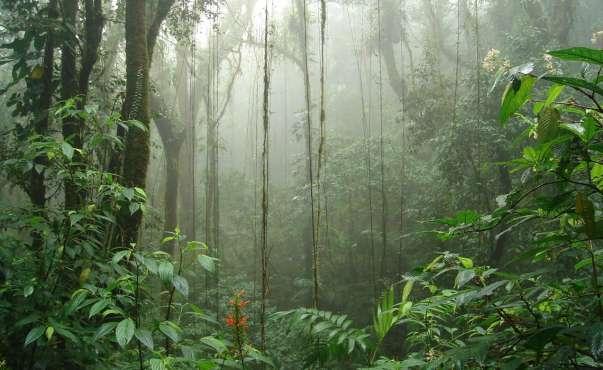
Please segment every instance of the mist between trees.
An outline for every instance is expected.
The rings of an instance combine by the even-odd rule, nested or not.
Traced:
[[[2,0],[0,10],[0,369],[588,369],[603,368],[603,248],[603,2],[586,0]]]

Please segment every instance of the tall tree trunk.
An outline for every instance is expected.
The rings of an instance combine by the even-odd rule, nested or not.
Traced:
[[[123,129],[118,129],[118,137],[125,137],[125,148],[123,153],[116,153],[111,159],[110,168],[113,172],[122,174],[122,183],[126,186],[144,189],[150,154],[150,147],[149,124],[150,119],[149,108],[149,70],[153,53],[160,27],[167,16],[175,0],[160,0],[156,13],[153,17],[147,38],[145,0],[126,0],[126,24],[125,28],[126,42],[126,95],[122,109],[122,120],[136,120],[142,123],[146,130],[143,130],[133,127],[126,133]],[[126,243],[136,242],[142,219],[141,210],[131,215],[127,212],[123,212],[118,220],[122,229],[122,242]]]
[[[126,22],[125,26],[126,38],[126,95],[122,109],[122,119],[127,120],[136,120],[143,124],[145,130],[132,127],[127,133],[126,138],[122,164],[123,168],[122,181],[125,186],[136,187],[144,189],[150,153],[149,136],[149,108],[148,104],[149,94],[149,68],[145,20],[145,0],[126,0]],[[127,211],[122,213],[119,221],[123,231],[122,239],[125,245],[136,241],[142,218],[142,212],[138,211],[131,215]]]
[[[90,78],[94,67],[98,59],[98,52],[102,38],[102,34],[104,26],[104,22],[102,4],[102,0],[85,0],[85,41],[81,64],[81,69],[78,82],[79,86],[79,93],[82,99],[81,104],[85,104],[88,96]]]
[[[67,30],[62,43],[61,52],[61,99],[66,100],[74,98],[77,94],[78,89],[76,64],[77,64],[76,48],[77,46],[76,23],[76,18],[78,10],[78,0],[63,0],[62,7],[64,25]],[[62,130],[63,138],[75,148],[81,148],[82,144],[82,140],[79,123],[76,118],[71,118],[63,122]],[[76,209],[80,203],[79,194],[76,186],[71,178],[67,177],[64,184],[64,193],[65,209],[70,210]]]
[[[33,128],[36,135],[46,135],[48,130],[49,122],[49,112],[52,102],[52,96],[54,91],[53,82],[54,60],[54,55],[56,44],[54,29],[49,28],[47,32],[43,61],[42,91],[39,102],[38,111],[34,119]],[[45,206],[46,198],[46,186],[44,180],[44,172],[35,170],[31,170],[30,183],[28,193],[31,201],[34,206],[41,209]],[[57,11],[57,0],[50,0],[47,7],[47,15],[50,25],[54,22],[58,16]],[[35,159],[35,163],[43,165],[45,160],[42,156]]]
[[[180,169],[180,154],[183,142],[185,137],[184,130],[180,130],[172,118],[167,116],[167,109],[158,96],[153,102],[153,106],[159,110],[153,112],[155,117],[154,121],[163,144],[164,153],[166,160],[165,192],[164,199],[164,231],[168,232],[172,232],[179,226],[178,217],[178,208]],[[175,256],[174,244],[168,252]]]
[[[64,23],[67,29],[67,35],[64,39],[61,52],[62,59],[61,68],[62,92],[61,96],[63,100],[78,98],[77,102],[78,108],[82,109],[86,103],[89,87],[90,76],[98,58],[98,51],[102,36],[102,30],[104,25],[101,0],[85,0],[85,6],[84,39],[83,52],[79,77],[77,73],[77,61],[76,50],[78,42],[76,32],[76,22],[78,10],[78,0],[63,0],[62,6]],[[72,118],[63,122],[63,138],[75,148],[81,149],[83,144],[83,134],[84,122],[80,119]],[[68,177],[65,181],[65,208],[70,210],[78,208],[84,202],[86,194],[74,184],[73,180]],[[77,150],[73,155],[76,163],[82,160]]]

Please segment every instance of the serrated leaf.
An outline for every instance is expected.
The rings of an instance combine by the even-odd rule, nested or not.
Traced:
[[[116,339],[118,343],[121,347],[125,347],[131,340],[134,335],[135,331],[135,325],[134,321],[130,318],[126,318],[118,323],[115,330]]]

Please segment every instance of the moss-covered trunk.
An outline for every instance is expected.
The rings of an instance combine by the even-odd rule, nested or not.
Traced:
[[[126,133],[125,147],[123,155],[123,163],[122,182],[126,186],[144,189],[150,154],[148,90],[149,92],[149,64],[147,50],[147,42],[145,20],[145,0],[126,0],[126,95],[122,109],[122,119],[127,120],[137,120],[144,126],[145,130],[133,127]],[[126,245],[137,240],[137,235],[141,224],[142,216],[141,210],[132,214],[126,213],[122,214],[119,221],[123,233],[121,239]]]

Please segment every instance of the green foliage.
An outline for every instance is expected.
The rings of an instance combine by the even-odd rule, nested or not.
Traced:
[[[407,339],[413,353],[411,357],[425,362],[424,368],[558,368],[603,366],[600,348],[603,313],[603,302],[601,298],[601,253],[603,190],[600,185],[600,162],[603,158],[603,115],[596,97],[599,92],[595,85],[583,78],[547,76],[542,79],[557,83],[548,92],[545,100],[536,102],[537,123],[531,127],[539,140],[524,148],[522,157],[508,163],[514,172],[522,172],[521,182],[509,193],[497,197],[498,208],[486,215],[464,210],[452,218],[438,220],[447,228],[437,232],[447,239],[461,238],[468,233],[486,231],[502,227],[495,240],[530,223],[531,232],[522,253],[509,261],[499,261],[503,267],[528,262],[526,272],[511,273],[488,266],[475,266],[472,260],[454,253],[442,253],[415,274],[414,285],[424,288],[418,295],[427,297],[413,301],[408,313],[398,321],[409,328]],[[527,84],[524,76],[521,83],[526,90],[509,83],[501,109],[501,119],[504,123],[527,102],[536,78],[528,79]],[[582,48],[574,48],[549,53],[562,59],[583,61],[600,64],[601,51]],[[575,98],[558,101],[563,89],[559,86],[568,86],[585,95],[588,101],[577,103]]]
[[[499,117],[500,121],[504,124],[520,109],[529,98],[533,87],[536,82],[536,77],[529,75],[525,75],[521,77],[513,76],[513,82],[507,85],[506,89],[503,95],[501,108]]]
[[[146,212],[146,194],[142,189],[125,187],[116,182],[113,175],[104,171],[97,158],[121,143],[111,132],[120,123],[112,117],[101,118],[92,106],[78,110],[73,101],[68,101],[54,109],[56,119],[82,118],[89,132],[81,150],[53,137],[32,136],[27,139],[28,145],[16,145],[10,149],[10,155],[0,163],[0,171],[16,185],[26,189],[31,171],[43,172],[49,185],[60,188],[68,176],[87,198],[81,209],[64,210],[61,204],[51,205],[42,210],[31,207],[3,208],[0,217],[2,223],[0,261],[3,279],[0,291],[0,332],[4,333],[0,345],[2,353],[12,352],[7,365],[16,368],[47,366],[58,369],[67,366],[91,368],[130,368],[139,362],[138,352],[146,367],[161,369],[190,369],[203,362],[214,368],[224,363],[224,353],[202,344],[210,340],[230,350],[231,344],[211,334],[202,343],[193,336],[182,317],[204,316],[207,326],[216,328],[218,323],[207,318],[198,307],[186,304],[190,288],[185,271],[200,263],[201,268],[213,271],[214,258],[210,264],[205,257],[206,245],[192,241],[186,242],[178,229],[164,238],[161,246],[122,246],[115,242],[116,219],[120,213]],[[168,304],[183,314],[175,318],[166,317],[166,313],[156,305],[158,296],[172,296]],[[175,245],[180,255],[176,262],[170,254],[160,250]],[[262,362],[263,355],[250,348],[248,352],[255,354],[250,363]],[[41,246],[35,243],[36,235],[42,235],[44,241]],[[177,348],[188,356],[176,356],[171,352]],[[43,163],[34,162],[40,155],[46,159]]]
[[[369,334],[362,330],[351,327],[353,322],[344,315],[337,315],[330,312],[301,308],[289,311],[276,313],[271,317],[277,321],[286,321],[289,330],[304,337],[311,351],[307,351],[304,363],[305,368],[317,366],[327,366],[336,364],[353,363],[357,355],[361,357],[367,350]]]

